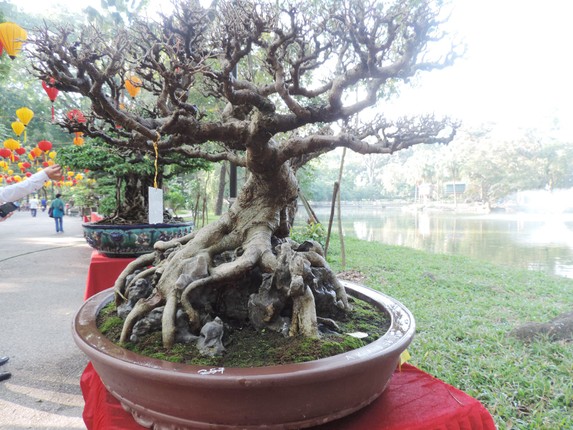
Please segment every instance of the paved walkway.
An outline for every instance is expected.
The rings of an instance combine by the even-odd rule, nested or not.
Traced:
[[[53,220],[40,211],[35,219],[27,212],[17,212],[9,220],[0,223],[0,356],[9,355],[11,360],[0,369],[12,372],[12,378],[0,383],[0,429],[7,430],[36,429],[51,430],[65,430],[86,429],[81,416],[84,404],[79,385],[79,378],[87,362],[86,358],[76,346],[71,336],[71,323],[73,316],[82,303],[88,267],[92,251],[83,239],[80,217],[64,217],[64,234],[56,234]]]

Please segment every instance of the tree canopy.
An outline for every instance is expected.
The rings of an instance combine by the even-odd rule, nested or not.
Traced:
[[[332,1],[275,7],[273,2],[216,2],[212,8],[203,9],[196,0],[177,2],[172,16],[164,17],[162,23],[137,19],[130,25],[104,31],[87,24],[78,30],[68,26],[45,26],[34,33],[27,53],[35,60],[33,68],[43,80],[54,78],[60,90],[90,98],[92,111],[85,126],[71,125],[90,136],[99,137],[111,144],[151,148],[156,141],[160,152],[179,152],[191,157],[214,161],[227,160],[255,171],[275,170],[277,166],[291,160],[306,159],[339,146],[346,146],[359,153],[388,153],[419,143],[448,142],[454,133],[455,123],[430,117],[388,122],[382,114],[373,115],[364,123],[348,121],[387,96],[394,81],[409,79],[418,72],[449,66],[457,55],[453,50],[433,58],[430,45],[444,35],[439,33],[439,8],[432,2],[406,1],[392,2]],[[137,76],[146,97],[126,108],[124,88],[131,76]],[[204,99],[213,103],[205,110]],[[327,126],[339,122],[336,128]]]
[[[160,307],[163,344],[170,348],[177,339],[176,315],[183,311],[187,325],[196,335],[205,321],[245,319],[258,329],[270,328],[293,335],[319,336],[318,318],[339,316],[352,310],[345,291],[328,266],[319,244],[311,242],[300,245],[289,239],[293,205],[299,193],[296,170],[319,155],[343,146],[359,154],[389,154],[422,143],[449,143],[459,127],[455,121],[428,116],[388,121],[383,102],[395,94],[396,83],[407,82],[418,73],[450,66],[460,53],[441,31],[441,2],[430,0],[329,0],[318,2],[287,2],[240,0],[218,1],[204,9],[197,0],[175,0],[173,12],[158,21],[137,18],[115,27],[44,25],[32,33],[27,49],[36,75],[44,81],[50,80],[62,92],[89,101],[90,111],[85,113],[86,122],[64,119],[62,126],[117,147],[166,158],[175,154],[192,160],[227,161],[248,171],[248,178],[228,211],[214,222],[185,237],[155,245],[155,252],[132,261],[115,283],[117,304],[129,305],[131,292],[143,277],[152,287],[146,299],[127,309],[120,342],[128,341],[138,321]]]

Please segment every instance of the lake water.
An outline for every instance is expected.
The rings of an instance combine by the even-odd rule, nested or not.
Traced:
[[[405,210],[399,207],[353,206],[343,206],[342,213],[344,234],[364,240],[404,246],[435,253],[461,255],[502,265],[507,265],[545,272],[567,277],[573,278],[573,213],[528,213],[473,215]],[[320,221],[327,226],[330,212],[330,207],[315,207],[314,209]],[[332,232],[337,232],[336,217]],[[304,217],[304,208],[298,211]]]

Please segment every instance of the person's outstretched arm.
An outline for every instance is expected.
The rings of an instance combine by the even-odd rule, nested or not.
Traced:
[[[59,165],[53,165],[45,168],[41,171],[36,173],[27,179],[17,183],[6,186],[4,188],[0,188],[0,203],[16,201],[41,188],[47,179],[56,180],[61,180],[63,176],[61,168]]]

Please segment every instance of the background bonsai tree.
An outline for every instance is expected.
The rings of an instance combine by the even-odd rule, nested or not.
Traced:
[[[189,158],[177,153],[169,154],[158,157],[156,166],[154,154],[146,154],[144,150],[136,150],[124,147],[113,147],[98,139],[89,141],[82,146],[67,146],[58,151],[58,162],[73,169],[89,169],[104,189],[106,184],[112,183],[113,195],[113,208],[105,218],[97,223],[108,224],[146,224],[148,220],[148,187],[156,186],[161,189],[164,181],[179,173],[209,168],[209,163],[200,159]],[[169,212],[165,211],[164,222],[169,222],[173,220]]]
[[[220,219],[181,239],[155,245],[156,252],[139,258],[128,266],[116,282],[117,303],[128,306],[121,341],[129,340],[136,322],[160,308],[162,337],[166,348],[175,343],[181,319],[196,334],[206,322],[219,317],[226,323],[247,319],[258,328],[270,327],[285,330],[290,335],[319,336],[319,320],[343,315],[351,309],[345,293],[315,243],[294,244],[288,238],[298,188],[296,170],[310,159],[341,146],[361,154],[389,154],[420,143],[448,143],[458,127],[451,120],[426,117],[388,121],[384,115],[384,104],[398,83],[406,82],[420,72],[449,66],[457,56],[440,31],[440,3],[430,0],[286,2],[238,0],[217,2],[207,10],[196,1],[175,1],[173,13],[158,22],[140,19],[107,33],[91,26],[36,29],[28,49],[37,75],[43,79],[53,78],[58,89],[89,99],[93,115],[107,127],[85,131],[118,148],[157,150],[160,155],[176,153],[187,158],[230,162],[248,169],[249,177],[230,209]],[[138,85],[146,97],[135,100],[133,109],[122,109],[121,99],[125,86]],[[148,285],[146,297],[136,301],[131,291],[144,280]]]

